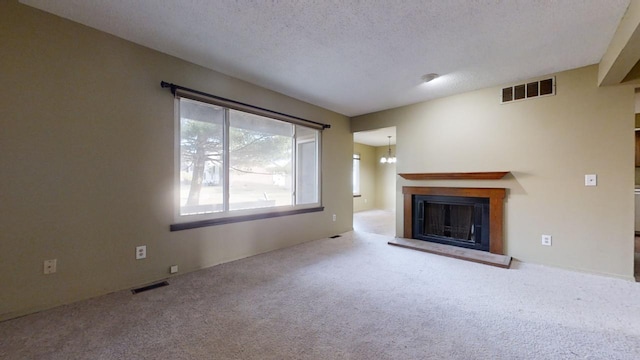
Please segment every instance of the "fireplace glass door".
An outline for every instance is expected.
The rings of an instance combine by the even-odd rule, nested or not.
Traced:
[[[413,238],[428,241],[480,250],[489,251],[489,198],[482,198],[415,195],[412,208],[413,214]]]

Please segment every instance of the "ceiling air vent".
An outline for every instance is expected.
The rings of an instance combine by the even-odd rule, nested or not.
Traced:
[[[501,103],[506,103],[537,97],[548,96],[555,95],[555,77],[550,78],[538,81],[521,84],[508,87],[502,89]]]

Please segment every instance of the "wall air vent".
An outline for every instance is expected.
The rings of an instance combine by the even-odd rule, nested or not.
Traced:
[[[506,103],[538,97],[555,95],[556,84],[555,81],[555,76],[547,79],[507,87],[502,89],[501,100],[502,103]]]

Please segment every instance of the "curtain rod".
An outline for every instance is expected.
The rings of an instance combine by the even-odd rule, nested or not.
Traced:
[[[271,110],[252,105],[229,99],[196,90],[163,81],[161,81],[161,88],[170,88],[171,93],[175,96],[176,94],[176,90],[181,90],[193,93],[199,95],[203,96],[210,97],[217,100],[231,103],[245,107],[254,109],[265,112],[271,113],[282,116],[291,118],[300,121],[316,125],[322,127],[322,129],[326,129],[331,127],[331,125],[317,122],[294,116]]]

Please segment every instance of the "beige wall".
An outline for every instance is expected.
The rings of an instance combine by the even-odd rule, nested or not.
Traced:
[[[597,87],[598,75],[597,65],[556,74],[558,95],[500,105],[500,86],[352,118],[352,132],[397,125],[397,172],[441,172],[512,171],[504,180],[488,181],[408,181],[398,178],[396,190],[397,230],[400,235],[403,214],[401,186],[505,187],[509,190],[506,201],[505,228],[506,252],[519,260],[633,279],[634,173],[634,89],[629,86]],[[584,174],[598,174],[598,187],[584,187]],[[553,247],[541,247],[541,234],[553,235]]]
[[[354,212],[370,210],[375,209],[376,199],[376,166],[377,162],[376,155],[376,148],[371,146],[357,143],[354,143],[354,154],[360,154],[360,197],[353,197],[353,208]]]
[[[386,210],[395,210],[396,201],[396,164],[382,164],[378,161],[376,161],[376,208]],[[376,147],[376,159],[380,159],[384,155],[388,155],[388,146]],[[395,145],[391,146],[393,156],[396,152]]]
[[[348,118],[151,50],[83,26],[10,1],[1,1],[0,6],[0,70],[4,92],[0,99],[0,169],[0,320],[121,289],[129,288],[168,277],[168,266],[178,264],[181,273],[347,231],[352,228],[351,171],[352,137]],[[323,135],[323,158],[332,160],[322,167],[324,212],[320,212],[174,232],[168,231],[173,218],[174,134],[174,102],[169,90],[159,88],[162,80],[332,125]],[[43,275],[43,260],[56,258],[59,270],[53,275]],[[134,259],[135,245],[147,245],[148,258],[139,262]]]

